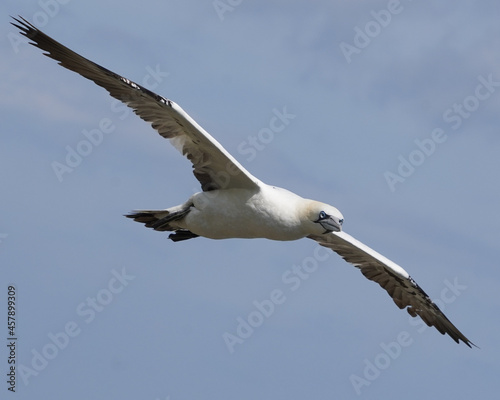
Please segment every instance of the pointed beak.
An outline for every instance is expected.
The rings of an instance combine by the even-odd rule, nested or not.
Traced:
[[[334,232],[339,232],[343,229],[342,228],[343,219],[339,219],[335,217],[331,216],[329,216],[329,217],[322,220],[317,221],[325,230],[324,234],[325,233]]]

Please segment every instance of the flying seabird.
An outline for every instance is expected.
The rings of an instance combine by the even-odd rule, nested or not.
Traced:
[[[347,261],[360,269],[363,275],[385,289],[399,308],[406,309],[412,317],[419,316],[429,326],[433,326],[442,334],[448,334],[457,344],[461,340],[468,346],[474,345],[453,325],[438,307],[403,268],[341,230],[345,218],[338,209],[328,204],[303,198],[287,190],[265,184],[251,174],[177,104],[79,55],[42,32],[23,17],[11,23],[31,40],[31,44],[43,50],[45,55],[58,61],[60,65],[81,75],[107,90],[111,96],[125,103],[142,119],[147,122],[192,162],[194,175],[201,184],[202,191],[193,195],[183,204],[162,210],[146,210],[136,211],[125,216],[158,231],[171,231],[169,238],[175,242],[200,236],[214,239],[237,238],[262,238],[285,241],[309,238],[334,251]]]

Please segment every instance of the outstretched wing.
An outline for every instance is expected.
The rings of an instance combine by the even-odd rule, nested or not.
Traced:
[[[388,259],[344,232],[334,232],[323,235],[311,235],[310,238],[316,241],[321,245],[329,248],[336,252],[345,260],[360,269],[363,275],[367,278],[378,283],[381,287],[385,289],[396,304],[400,309],[407,308],[408,313],[413,317],[419,316],[429,326],[433,326],[442,334],[447,334],[458,343],[461,339],[469,347],[474,344],[465,337],[448,319],[438,307],[403,268]]]
[[[11,23],[20,29],[21,33],[32,41],[31,44],[45,51],[45,55],[58,61],[60,65],[79,74],[104,88],[115,98],[123,102],[133,109],[138,116],[152,125],[163,137],[168,139],[177,149],[191,161],[195,177],[199,180],[204,191],[219,189],[238,188],[259,189],[259,180],[253,176],[235,159],[209,134],[202,128],[177,104],[83,57],[64,46],[39,30],[21,16],[20,19],[14,18],[17,23]]]

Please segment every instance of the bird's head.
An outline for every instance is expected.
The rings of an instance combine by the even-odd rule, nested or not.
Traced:
[[[327,204],[311,200],[309,200],[306,206],[305,216],[308,222],[308,226],[311,230],[310,234],[323,234],[333,232],[341,232],[344,218],[341,212],[336,208]]]

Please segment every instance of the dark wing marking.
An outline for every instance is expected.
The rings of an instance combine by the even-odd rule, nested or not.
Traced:
[[[365,277],[377,283],[386,290],[395,303],[400,309],[407,308],[408,313],[413,317],[419,316],[429,326],[433,326],[442,334],[447,334],[458,344],[460,339],[469,347],[474,344],[465,337],[448,319],[438,307],[404,269],[393,262],[344,232],[334,232],[323,235],[311,235],[310,238],[316,241],[321,245],[329,248],[336,252],[345,260],[360,269]]]
[[[209,134],[202,128],[177,104],[83,57],[64,46],[39,30],[21,16],[20,19],[13,18],[18,24],[12,22],[21,32],[25,36],[31,40],[31,44],[45,51],[45,55],[58,61],[60,65],[79,74],[104,88],[115,98],[123,102],[133,109],[138,116],[152,125],[163,137],[168,139],[177,149],[191,161],[195,177],[199,180],[204,191],[219,189],[238,188],[259,189],[259,180],[253,176],[235,159]]]

